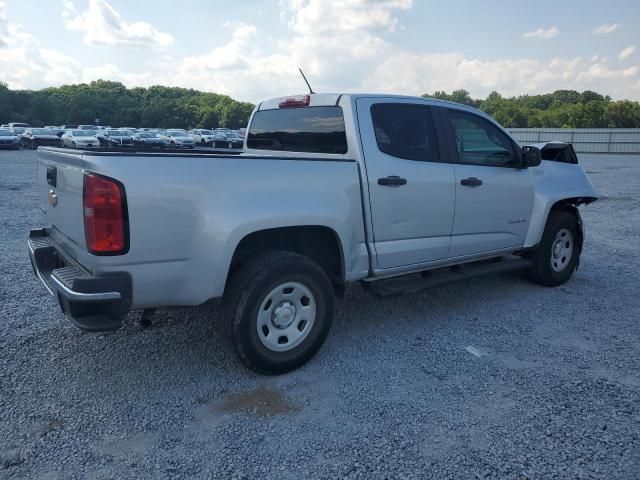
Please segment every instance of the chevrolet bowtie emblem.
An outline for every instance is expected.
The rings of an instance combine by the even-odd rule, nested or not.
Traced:
[[[50,189],[48,195],[48,200],[50,204],[52,207],[56,207],[58,200],[58,198],[54,190],[52,189]]]

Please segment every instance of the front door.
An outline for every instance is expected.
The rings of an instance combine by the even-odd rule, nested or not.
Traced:
[[[448,253],[454,212],[455,190],[453,165],[443,162],[443,149],[438,144],[431,109],[428,105],[396,99],[364,98],[357,100],[357,111],[366,167],[377,267],[383,269],[418,264],[446,258]]]
[[[454,167],[455,175],[456,204],[449,257],[477,254],[507,248],[522,246],[528,229],[534,200],[534,189],[531,170],[520,168],[520,148],[499,128],[489,120],[475,113],[454,109],[447,109],[442,115],[449,120],[443,122],[448,129],[452,156],[457,156],[457,162]]]

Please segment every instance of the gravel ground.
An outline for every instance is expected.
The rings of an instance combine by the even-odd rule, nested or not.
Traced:
[[[276,479],[333,478],[495,478],[518,479],[581,478],[640,479],[640,158],[628,156],[581,156],[581,161],[605,199],[583,209],[588,235],[580,268],[569,284],[553,289],[536,286],[513,274],[470,280],[399,298],[380,300],[368,296],[359,286],[352,287],[338,309],[332,334],[318,356],[302,369],[281,377],[260,377],[239,366],[218,337],[213,307],[160,311],[151,327],[144,329],[132,314],[123,329],[113,334],[89,334],[79,331],[65,318],[32,273],[26,249],[27,230],[43,222],[36,203],[35,152],[0,152],[0,455],[0,478],[87,479],[271,478]],[[484,355],[478,358],[464,349],[473,346]]]

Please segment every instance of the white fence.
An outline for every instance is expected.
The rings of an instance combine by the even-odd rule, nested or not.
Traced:
[[[572,129],[550,128],[515,128],[508,130],[520,144],[529,144],[556,140],[573,144],[575,151],[579,153],[640,153],[640,129]]]

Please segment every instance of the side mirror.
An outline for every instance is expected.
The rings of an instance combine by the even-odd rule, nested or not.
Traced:
[[[523,146],[522,149],[522,164],[523,168],[534,167],[540,165],[541,161],[541,152],[538,148],[531,146]]]

